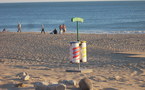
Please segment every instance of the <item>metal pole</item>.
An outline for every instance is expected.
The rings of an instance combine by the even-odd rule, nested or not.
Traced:
[[[79,34],[78,30],[79,26],[78,25],[78,20],[77,22],[77,41],[79,41]]]
[[[77,41],[79,41],[79,34],[78,27],[79,29],[78,21],[77,22]],[[78,63],[78,70],[80,70],[80,63]]]

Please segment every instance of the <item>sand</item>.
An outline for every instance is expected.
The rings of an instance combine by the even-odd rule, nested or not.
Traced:
[[[87,41],[87,53],[88,63],[81,63],[81,68],[93,69],[92,73],[67,72],[64,70],[71,69],[77,69],[79,65],[75,64],[71,64],[69,61],[69,46],[71,41],[76,41],[76,34],[69,34],[59,35],[61,34],[56,35],[45,33],[47,34],[43,34],[35,32],[21,32],[23,33],[8,32],[2,33],[1,31],[0,36],[0,73],[1,71],[0,78],[0,90],[8,90],[6,89],[15,90],[34,90],[33,84],[36,82],[47,82],[54,83],[60,80],[76,80],[77,82],[84,77],[88,77],[92,82],[95,90],[144,90],[145,88],[145,34],[80,34],[80,41]],[[27,72],[31,76],[31,80],[24,82],[28,85],[25,87],[13,87],[17,84],[21,82],[21,81],[16,75],[21,72]],[[69,90],[80,90],[74,87],[72,88],[66,88]]]

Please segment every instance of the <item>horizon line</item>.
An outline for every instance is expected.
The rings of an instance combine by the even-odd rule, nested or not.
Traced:
[[[66,1],[53,1],[55,0],[51,1],[28,1],[24,0],[26,1],[10,1],[12,2],[8,1],[0,2],[1,3],[33,3],[37,2],[35,3],[44,2],[100,2],[109,1],[107,2],[113,1],[117,1],[115,2],[122,1],[145,1],[145,0],[102,0],[104,1],[100,0],[96,0],[84,1],[80,0],[82,1],[77,0],[79,1],[72,1],[74,0]]]

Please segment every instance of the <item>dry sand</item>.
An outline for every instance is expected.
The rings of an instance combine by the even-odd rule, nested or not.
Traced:
[[[95,90],[145,90],[145,35],[143,34],[85,34],[80,34],[80,41],[87,41],[87,49],[88,63],[82,63],[81,66],[83,68],[93,69],[93,73],[86,73],[88,74],[73,72],[65,72],[66,69],[72,69],[77,68],[77,65],[69,63],[69,42],[76,41],[76,34],[53,35],[49,34],[31,33],[21,33],[7,32],[5,33],[0,33],[0,86],[0,90],[34,90],[33,83],[42,81],[43,82],[53,82],[51,83],[57,82],[60,80],[74,80],[78,81],[83,78],[87,77],[92,80]],[[21,82],[16,75],[21,72],[26,72],[31,75],[31,80],[24,82],[28,85],[22,89],[13,86]],[[75,89],[70,88],[67,90],[79,90]]]

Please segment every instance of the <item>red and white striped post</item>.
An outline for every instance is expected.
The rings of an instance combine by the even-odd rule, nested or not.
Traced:
[[[77,41],[75,42],[70,42],[70,62],[73,63],[77,63],[79,65],[78,68],[80,71],[80,49],[79,42]]]
[[[80,49],[79,42],[70,42],[70,61],[73,63],[80,63]]]

